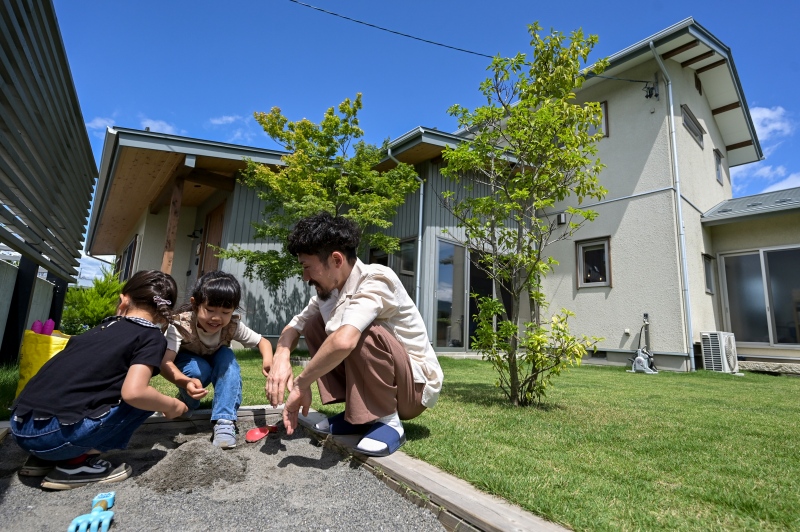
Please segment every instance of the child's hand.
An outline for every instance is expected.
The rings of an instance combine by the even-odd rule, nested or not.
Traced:
[[[173,419],[180,416],[184,414],[188,411],[188,406],[182,401],[175,399],[171,406],[174,407],[163,411],[164,416],[168,419]]]
[[[208,394],[208,390],[203,387],[201,382],[199,379],[193,378],[187,383],[186,390],[189,396],[194,399],[199,400],[206,396]]]

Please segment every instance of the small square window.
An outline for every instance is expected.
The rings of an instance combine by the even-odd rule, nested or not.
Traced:
[[[710,294],[714,294],[714,287],[713,264],[713,257],[707,254],[703,254],[704,267],[705,281],[705,289],[706,293]]]
[[[389,267],[389,258],[387,254],[381,250],[374,248],[370,250],[370,254],[369,261],[372,264],[377,264]]]
[[[577,243],[578,287],[611,286],[610,256],[609,241],[608,237],[604,239],[580,242]]]
[[[602,132],[604,137],[609,137],[608,116],[608,108],[607,101],[602,101],[604,102],[600,102],[601,118],[599,127],[591,126],[588,129],[588,135],[594,135],[599,132]]]
[[[400,247],[400,273],[405,274],[413,275],[415,271],[416,257],[416,241],[407,241],[405,242],[401,242]]]
[[[721,184],[723,184],[723,174],[722,161],[723,157],[721,152],[717,149],[714,149],[715,167],[715,172],[717,181]]]
[[[698,120],[690,110],[687,105],[681,105],[683,120],[683,124],[695,140],[700,145],[701,149],[704,145],[703,137],[706,132]]]

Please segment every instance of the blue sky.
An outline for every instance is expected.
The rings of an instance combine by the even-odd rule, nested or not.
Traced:
[[[471,108],[481,104],[477,87],[486,75],[487,58],[413,40],[316,11],[288,0],[240,0],[233,3],[205,0],[53,0],[80,103],[98,166],[107,124],[275,149],[251,115],[278,106],[290,120],[320,120],[326,109],[361,91],[364,105],[359,117],[369,143],[395,138],[419,125],[452,132],[457,124],[445,111],[455,102]],[[735,197],[800,185],[800,99],[796,96],[800,67],[796,51],[796,23],[800,18],[800,2],[793,0],[662,1],[570,2],[537,2],[521,0],[407,0],[401,1],[349,0],[307,0],[308,4],[393,30],[487,55],[510,55],[530,51],[526,24],[538,20],[542,26],[567,33],[578,28],[600,37],[591,60],[611,55],[691,15],[730,48],[767,160],[731,170]]]

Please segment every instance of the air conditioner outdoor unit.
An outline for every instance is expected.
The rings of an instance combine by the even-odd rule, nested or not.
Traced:
[[[734,334],[729,332],[715,331],[711,332],[701,332],[701,343],[704,368],[708,370],[730,373],[737,373],[739,369]]]

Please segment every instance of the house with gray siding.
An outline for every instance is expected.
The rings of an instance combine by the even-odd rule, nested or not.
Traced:
[[[577,95],[578,100],[602,102],[604,136],[598,145],[600,159],[606,166],[599,179],[610,192],[592,207],[600,216],[582,228],[572,240],[559,242],[547,249],[561,264],[544,282],[551,309],[567,308],[577,313],[570,326],[574,333],[602,337],[596,356],[624,365],[642,342],[647,344],[660,368],[689,371],[699,366],[701,334],[709,330],[734,332],[740,357],[793,362],[799,355],[798,331],[790,328],[798,281],[787,274],[800,253],[800,195],[796,190],[732,200],[730,168],[763,158],[731,51],[691,17],[613,55],[604,74],[588,79]],[[272,339],[311,296],[307,286],[293,279],[274,292],[243,278],[243,265],[214,258],[206,244],[264,250],[276,244],[254,240],[252,222],[262,214],[257,195],[234,180],[244,157],[279,166],[283,153],[128,129],[108,129],[96,201],[86,245],[92,253],[117,255],[123,272],[169,266],[184,292],[201,273],[218,267],[240,276],[245,293],[244,320],[251,327]],[[400,251],[391,256],[369,249],[363,259],[388,265],[397,272],[423,315],[432,345],[439,353],[468,353],[476,309],[471,293],[491,295],[492,283],[470,262],[470,251],[460,245],[456,221],[440,204],[440,195],[454,186],[441,175],[443,150],[464,141],[463,132],[447,133],[419,126],[391,142],[387,156],[376,168],[383,171],[401,162],[415,166],[421,187],[407,198],[388,233],[401,239]],[[749,289],[758,279],[763,303],[751,299]],[[547,214],[556,216],[569,206],[569,199]],[[759,325],[749,318],[760,315]]]

